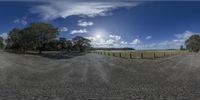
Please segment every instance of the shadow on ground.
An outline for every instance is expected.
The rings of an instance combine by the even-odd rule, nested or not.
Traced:
[[[57,60],[62,59],[70,59],[76,57],[85,55],[86,53],[75,52],[65,53],[67,52],[53,51],[48,51],[44,52],[41,54],[37,53],[39,52],[27,51],[26,53],[12,52],[8,52],[10,53],[19,54],[23,54],[32,55],[39,56],[52,59],[59,59]]]

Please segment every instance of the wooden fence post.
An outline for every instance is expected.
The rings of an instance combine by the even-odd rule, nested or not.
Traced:
[[[119,54],[119,55],[121,59],[121,51]]]
[[[164,53],[164,58],[165,56],[165,51]]]
[[[153,59],[157,58],[156,57],[156,55],[154,51],[154,55]]]
[[[115,53],[113,51],[113,56],[115,56]]]
[[[130,52],[130,59],[132,59],[132,54]]]

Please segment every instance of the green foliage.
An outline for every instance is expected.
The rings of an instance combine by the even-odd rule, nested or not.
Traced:
[[[6,49],[11,49],[17,51],[23,51],[24,53],[28,50],[39,50],[39,53],[42,53],[43,50],[48,50],[46,51],[53,50],[60,50],[64,51],[66,50],[69,52],[73,50],[79,51],[82,52],[88,50],[90,47],[90,40],[84,38],[80,36],[75,37],[72,41],[68,40],[65,38],[63,38],[63,37],[58,40],[56,40],[57,35],[59,30],[50,24],[44,23],[33,23],[23,29],[19,29],[15,28],[10,31],[8,35],[8,39],[6,40],[7,44]]]
[[[185,41],[186,48],[191,51],[196,52],[198,52],[200,49],[200,36],[198,35],[192,35],[189,39]]]
[[[87,39],[80,36],[76,36],[76,37],[72,39],[74,40],[72,40],[74,44],[73,47],[75,50],[82,52],[87,51],[89,48],[90,50],[91,45],[90,44],[91,41]]]
[[[63,51],[63,50],[67,50],[68,52],[72,50],[72,47],[73,45],[71,41],[66,39],[66,38],[61,37],[60,39],[59,37],[58,45],[59,49]]]
[[[6,40],[7,44],[6,48],[9,49],[7,48],[11,49],[18,50],[22,48],[23,48],[24,44],[23,40],[22,37],[23,39],[23,34],[22,34],[20,29],[15,28],[11,30],[8,35],[8,39]]]
[[[24,32],[29,34],[28,41],[29,39],[29,43],[31,43],[35,44],[36,49],[39,50],[39,53],[42,53],[42,51],[44,48],[46,43],[50,42],[50,41],[55,39],[57,35],[58,31],[59,30],[50,24],[44,23],[32,23],[31,25],[24,29]]]
[[[63,50],[67,48],[67,42],[66,38],[59,38],[58,44],[60,45],[58,45],[61,50]]]
[[[25,53],[26,49],[39,50],[39,53],[42,53],[42,50],[44,50],[46,44],[51,41],[55,39],[57,35],[58,31],[58,29],[49,24],[45,23],[33,23],[21,30],[16,28],[10,31],[8,36],[7,43],[7,48],[17,50],[23,50]]]
[[[51,40],[53,41],[49,41],[49,42],[45,44],[44,50],[49,51],[57,51],[58,49],[58,40]]]
[[[1,50],[4,46],[3,41],[3,39],[0,35],[0,48]]]

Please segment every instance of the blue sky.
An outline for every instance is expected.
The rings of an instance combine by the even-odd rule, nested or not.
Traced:
[[[46,22],[50,23],[59,28],[60,32],[58,37],[66,37],[68,40],[76,36],[82,36],[87,38],[91,40],[94,47],[132,47],[138,49],[167,49],[180,48],[180,47],[188,37],[194,34],[199,34],[200,30],[200,2],[191,2],[187,1],[183,2],[177,1],[164,2],[158,1],[151,1],[147,2],[143,1],[140,2],[120,0],[116,1],[112,1],[94,0],[96,1],[80,0],[73,1],[67,0],[63,1],[63,0],[52,1],[42,0],[12,0],[6,1],[0,0],[0,34],[5,38],[7,37],[7,33],[13,28],[22,28],[28,25],[32,22]]]

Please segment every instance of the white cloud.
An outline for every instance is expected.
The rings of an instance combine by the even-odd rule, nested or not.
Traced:
[[[1,34],[0,35],[5,41],[7,39],[8,35],[7,33],[3,33]]]
[[[78,26],[85,27],[89,26],[93,26],[95,24],[93,22],[89,21],[79,20],[78,22]]]
[[[121,36],[117,35],[115,35],[109,34],[111,35],[104,36],[100,38],[96,37],[97,36],[93,37],[85,37],[91,40],[91,43],[93,47],[112,47],[116,48],[123,47],[128,47],[128,42],[122,40]]]
[[[125,41],[123,41],[119,42],[123,45],[127,45],[129,43]]]
[[[17,24],[27,25],[25,24],[29,23],[27,21],[27,17],[23,17],[19,19],[15,19],[13,22]]]
[[[136,49],[179,49],[181,45],[184,45],[186,40],[191,36],[195,34],[199,34],[200,36],[200,33],[195,33],[190,31],[186,31],[181,34],[176,34],[174,39],[170,40],[162,41],[158,43],[147,44],[143,44],[135,46]]]
[[[135,39],[129,44],[136,45],[137,45],[141,43],[140,39]]]
[[[89,32],[85,29],[82,29],[78,30],[73,30],[69,33],[72,34],[85,33]]]
[[[169,40],[161,41],[157,43],[149,43],[145,44],[138,38],[132,39],[134,40],[129,43],[123,40],[121,36],[117,35],[109,34],[105,36],[102,36],[101,38],[95,37],[97,36],[93,37],[85,37],[91,40],[91,43],[93,47],[131,47],[137,49],[179,49],[181,45],[184,45],[185,41],[186,40],[191,36],[195,34],[199,34],[200,36],[200,33],[195,33],[190,31],[186,31],[180,34],[175,34],[173,39]]]
[[[152,36],[147,36],[145,39],[150,40],[148,39],[152,39]]]
[[[88,2],[90,1],[83,2],[83,1],[72,2],[74,1],[61,1],[57,2],[53,1],[50,1],[45,4],[37,5],[30,9],[31,12],[34,13],[39,14],[39,16],[46,20],[49,19],[51,20],[54,19],[61,17],[61,18],[65,18],[69,16],[76,15],[86,17],[104,16],[108,15],[109,13],[109,11],[111,11],[120,7],[133,7],[138,5],[140,3],[136,2],[120,2],[112,1],[108,2],[98,1],[99,2],[92,1]]]
[[[121,36],[117,35],[109,35],[109,37],[114,39],[118,41],[119,40],[121,39]]]
[[[175,35],[178,40],[183,41],[187,40],[189,37],[195,34],[200,34],[200,33],[196,33],[189,31],[185,31],[185,32],[181,34],[177,34]]]
[[[0,38],[1,36],[4,40],[4,44],[6,45],[6,42],[5,41],[8,37],[8,33],[2,33],[1,35],[0,33]]]
[[[66,27],[62,27],[58,30],[61,32],[67,32],[68,30],[68,28]]]

